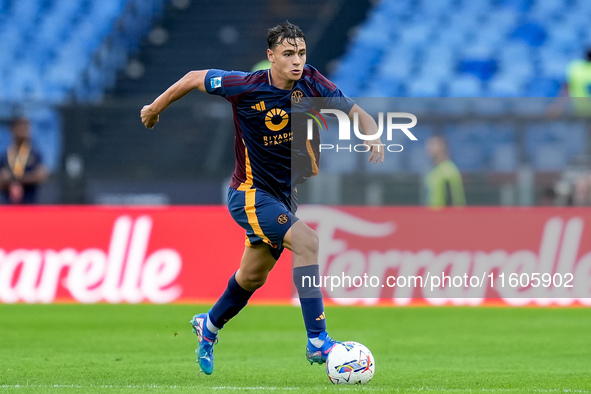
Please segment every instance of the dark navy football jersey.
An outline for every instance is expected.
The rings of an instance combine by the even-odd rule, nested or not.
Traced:
[[[301,78],[296,82],[292,90],[282,90],[272,85],[270,70],[260,70],[251,73],[210,69],[205,78],[205,86],[208,93],[222,96],[232,104],[234,117],[235,135],[235,151],[236,165],[230,186],[239,190],[247,190],[251,188],[261,189],[280,198],[288,198],[292,190],[292,142],[293,141],[291,111],[292,100],[304,97],[325,97],[333,100],[332,107],[348,113],[354,105],[353,101],[345,96],[337,87],[314,68],[306,64]],[[318,150],[307,149],[303,147],[299,153],[307,158],[312,177],[317,170]],[[298,176],[296,183],[306,179],[306,176]]]

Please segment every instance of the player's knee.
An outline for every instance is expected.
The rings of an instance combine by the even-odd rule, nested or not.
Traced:
[[[269,273],[257,272],[248,273],[243,276],[244,288],[245,286],[246,290],[253,291],[261,287],[265,284],[268,274]]]
[[[307,229],[310,231],[306,231],[301,238],[300,254],[312,257],[318,256],[319,244],[319,239],[317,233],[311,229]]]

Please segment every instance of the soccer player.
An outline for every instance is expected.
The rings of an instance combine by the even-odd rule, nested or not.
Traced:
[[[263,285],[283,250],[287,248],[293,252],[293,280],[297,288],[308,339],[306,357],[310,363],[324,363],[329,352],[336,342],[328,336],[321,290],[317,287],[303,287],[302,278],[307,277],[319,279],[317,234],[295,216],[295,187],[291,179],[291,102],[304,97],[332,97],[339,107],[352,118],[358,112],[360,128],[366,134],[374,134],[377,130],[376,121],[364,111],[314,68],[306,64],[306,39],[300,28],[286,21],[268,30],[267,35],[268,47],[267,56],[271,64],[270,68],[249,73],[214,69],[191,71],[170,87],[151,104],[141,108],[141,118],[144,125],[151,129],[159,120],[159,114],[172,103],[195,89],[224,97],[232,104],[235,128],[235,154],[236,164],[228,195],[228,208],[234,220],[246,230],[246,246],[239,268],[229,280],[227,288],[208,313],[196,314],[190,322],[198,338],[197,360],[203,372],[210,375],[214,369],[213,346],[217,341],[218,331],[246,305],[254,292]],[[368,146],[369,161],[384,161],[384,149],[379,138],[363,142]],[[313,169],[318,157],[305,151]]]

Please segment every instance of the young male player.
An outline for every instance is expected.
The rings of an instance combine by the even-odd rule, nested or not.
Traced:
[[[197,360],[203,372],[210,375],[214,369],[213,346],[217,340],[217,332],[247,304],[253,292],[263,285],[285,247],[293,252],[293,279],[299,294],[303,316],[308,338],[306,357],[310,363],[324,363],[335,341],[328,337],[321,290],[317,287],[303,288],[302,277],[319,278],[318,257],[318,237],[314,231],[294,215],[296,208],[291,195],[295,193],[291,171],[291,101],[303,97],[332,97],[339,107],[351,117],[357,111],[361,128],[365,134],[373,134],[378,129],[375,120],[344,95],[338,88],[311,66],[306,65],[306,40],[302,31],[295,25],[285,22],[268,30],[267,37],[268,45],[267,56],[271,64],[270,69],[250,73],[212,69],[190,72],[170,87],[151,104],[143,107],[141,117],[143,124],[150,129],[159,121],[159,114],[173,102],[195,89],[224,97],[232,104],[234,114],[236,166],[229,189],[228,206],[233,219],[246,230],[246,245],[239,269],[230,279],[225,291],[208,313],[196,314],[190,322],[198,338]],[[365,141],[371,154],[368,160],[376,163],[384,160],[384,150],[380,140]],[[313,166],[316,162],[315,154],[308,154]]]

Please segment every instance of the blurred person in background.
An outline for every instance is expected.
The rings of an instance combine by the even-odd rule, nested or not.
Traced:
[[[567,68],[567,74],[566,91],[571,98],[578,98],[572,101],[576,114],[586,116],[591,116],[591,48],[586,48],[585,59],[578,59],[570,62]]]
[[[566,80],[560,92],[560,96],[549,108],[549,115],[553,117],[558,117],[564,114],[566,106],[571,102],[576,115],[583,116],[591,116],[591,47],[586,49],[584,59],[577,59],[572,61],[567,65],[566,72]],[[576,100],[569,100],[574,97]]]
[[[271,67],[271,63],[268,59],[264,59],[258,62],[252,67],[251,72],[268,69]]]
[[[574,183],[574,187],[572,201],[573,206],[587,206],[591,205],[591,174],[587,174],[579,177]]]
[[[570,101],[572,105],[573,114],[578,117],[591,118],[591,47],[588,47],[585,52],[584,58],[571,61],[567,66],[566,71],[566,80],[560,92],[560,97],[548,108],[548,116],[555,118],[563,116]],[[571,187],[568,188],[569,194],[562,193],[557,200],[557,205],[571,205],[580,206],[591,205],[591,172],[587,168],[582,175],[578,175],[572,182]],[[586,118],[587,137],[591,142],[591,126]],[[587,150],[586,161],[588,162],[591,156],[591,147],[587,146]]]
[[[587,47],[584,59],[578,59],[570,62],[567,68],[567,80],[565,89],[569,96],[574,99],[572,103],[575,115],[589,118],[591,115],[591,47]],[[591,172],[588,172],[581,176],[574,182],[573,204],[581,206],[591,205]],[[591,141],[591,127],[587,119],[587,137]],[[591,148],[587,147],[587,155],[591,154]]]
[[[426,143],[426,148],[427,154],[434,164],[434,168],[428,173],[425,180],[426,194],[426,205],[433,207],[456,206],[465,206],[466,202],[462,178],[457,166],[450,160],[446,139],[441,135],[435,135],[428,139]]]
[[[36,202],[38,186],[46,180],[48,176],[48,172],[43,163],[40,153],[32,146],[29,120],[22,117],[18,117],[13,119],[10,126],[12,137],[12,141],[6,150],[0,157],[0,186],[3,198],[7,204],[32,204]]]

